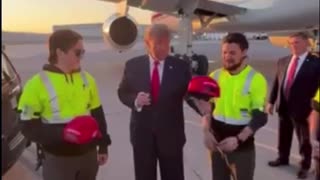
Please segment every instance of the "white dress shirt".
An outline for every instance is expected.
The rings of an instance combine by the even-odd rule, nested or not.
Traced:
[[[298,58],[298,63],[296,69],[294,79],[295,79],[300,69],[301,69],[302,65],[306,59],[306,58],[308,54],[308,52],[306,52],[304,53],[298,57],[299,59]],[[293,55],[290,62],[287,70],[285,79],[283,89],[284,91],[287,86],[287,83],[288,79],[289,71],[291,68],[293,64],[294,60],[297,57]]]
[[[161,84],[163,75],[164,65],[165,61],[164,60],[160,60],[159,62],[158,69],[160,81],[160,85]],[[154,65],[154,60],[149,54],[150,69],[150,81],[152,80],[152,76]]]
[[[164,67],[165,60],[164,62],[164,60],[160,60],[158,66],[158,71],[160,80],[160,84],[161,84],[163,75]],[[150,75],[150,81],[152,81],[152,77],[154,65],[154,61],[155,61],[149,54],[149,59]],[[137,100],[135,100],[134,105],[135,103],[135,107],[138,112],[141,112],[142,108],[143,107],[138,107],[137,104]]]

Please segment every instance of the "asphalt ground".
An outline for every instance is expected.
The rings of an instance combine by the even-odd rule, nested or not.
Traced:
[[[131,145],[129,141],[129,120],[130,110],[120,103],[116,91],[120,81],[123,71],[124,63],[129,59],[136,56],[144,54],[143,43],[140,42],[130,50],[122,53],[118,53],[102,42],[93,42],[85,43],[86,54],[83,61],[82,66],[95,77],[98,85],[102,102],[104,106],[109,132],[113,142],[109,150],[109,157],[108,162],[105,166],[100,167],[97,180],[134,180],[133,155]],[[299,155],[297,139],[294,137],[290,160],[291,165],[286,167],[276,168],[271,168],[267,166],[267,161],[277,158],[278,117],[275,115],[269,116],[269,120],[266,126],[257,132],[256,137],[256,159],[255,180],[292,180],[296,179],[296,173],[299,168]],[[186,104],[185,109],[185,128],[187,140],[184,150],[185,180],[207,180],[211,179],[210,163],[208,153],[203,144],[202,133],[200,126],[200,118]],[[43,64],[47,62],[47,44],[33,44],[31,45],[10,45],[6,46],[6,51],[20,75],[23,81],[23,83],[34,74],[41,70]],[[257,70],[264,74],[269,84],[269,88],[275,73],[277,59],[288,54],[288,49],[281,48],[272,46],[268,41],[250,41],[249,58],[246,62],[251,65]],[[19,160],[2,179],[8,180],[41,180],[41,169],[37,172],[34,171],[36,162],[35,151],[35,146],[28,147]],[[220,67],[220,42],[216,41],[196,41],[193,46],[196,53],[207,55],[210,60],[210,70]],[[314,179],[310,172],[309,179]]]

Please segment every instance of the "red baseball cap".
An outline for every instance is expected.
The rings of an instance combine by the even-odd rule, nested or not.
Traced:
[[[94,139],[98,138],[102,138],[102,135],[99,129],[98,123],[97,122],[93,117],[88,115],[83,115],[85,116],[78,116],[76,117],[66,125],[63,132],[63,136],[64,140],[71,143],[80,144],[85,144],[89,143]]]
[[[193,77],[189,83],[188,88],[188,95],[191,96],[208,101],[210,98],[219,97],[220,97],[220,88],[217,82],[213,79],[207,76],[195,76],[197,77]]]

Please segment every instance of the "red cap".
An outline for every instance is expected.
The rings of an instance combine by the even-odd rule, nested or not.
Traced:
[[[217,82],[213,79],[207,76],[195,76],[197,77],[193,77],[188,86],[188,94],[197,98],[202,99],[208,100],[211,98],[216,97],[220,97],[220,88]]]
[[[84,116],[79,116],[75,118],[66,125],[63,132],[63,136],[64,140],[71,143],[80,144],[86,144],[92,141],[93,139],[98,138],[102,138],[102,135],[99,129],[99,127],[97,121],[91,116],[86,115]]]

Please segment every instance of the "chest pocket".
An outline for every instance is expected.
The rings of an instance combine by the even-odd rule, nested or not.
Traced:
[[[239,90],[235,92],[233,96],[233,104],[234,108],[247,109],[250,107],[250,94],[249,92],[244,94],[244,93],[241,92],[241,90]]]
[[[89,110],[91,106],[92,92],[91,92],[88,80],[84,72],[82,71],[80,72],[82,83],[79,85],[82,87],[76,88],[78,87],[73,88],[74,99],[77,99],[77,101],[73,101],[79,103],[74,106],[78,106],[82,108],[80,111],[83,110],[89,111]]]
[[[52,121],[63,122],[68,120],[68,118],[66,119],[63,117],[71,117],[74,115],[87,114],[89,110],[90,106],[91,96],[91,92],[89,86],[88,80],[84,72],[80,72],[82,82],[77,82],[71,86],[66,88],[66,87],[59,87],[55,89],[47,74],[44,71],[40,72],[40,76],[48,92],[49,96],[50,111],[52,112]],[[58,89],[60,88],[65,88],[63,89]]]
[[[244,86],[243,84],[242,88],[238,88],[234,94],[233,100],[234,102],[234,107],[239,110],[242,116],[247,116],[250,114],[251,110],[251,100],[250,87],[254,76],[256,72],[255,71],[251,69],[248,74],[244,82]]]

